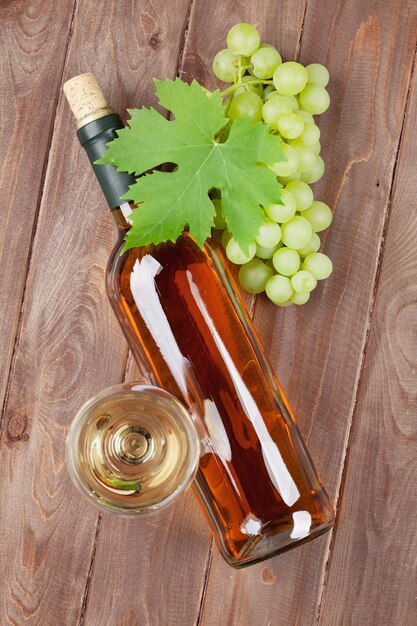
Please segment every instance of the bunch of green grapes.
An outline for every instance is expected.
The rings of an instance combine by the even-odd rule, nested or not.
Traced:
[[[218,52],[213,61],[213,71],[220,80],[234,83],[222,93],[227,96],[226,109],[230,120],[252,118],[253,122],[264,122],[281,140],[281,149],[285,159],[271,166],[281,186],[281,203],[264,208],[266,218],[246,255],[227,230],[221,209],[221,198],[212,199],[216,209],[215,228],[223,231],[222,242],[229,260],[240,266],[239,279],[243,288],[254,295],[265,291],[272,302],[281,307],[305,304],[318,281],[326,278],[332,273],[332,263],[329,257],[319,251],[320,241],[318,234],[331,224],[332,216],[330,208],[323,202],[315,200],[309,185],[319,180],[324,172],[324,163],[320,155],[320,131],[313,117],[328,110],[330,99],[326,88],[329,78],[328,70],[322,64],[312,64],[305,67],[296,61],[284,62],[275,46],[261,42],[257,29],[252,24],[240,23],[232,27],[227,36],[227,48]]]

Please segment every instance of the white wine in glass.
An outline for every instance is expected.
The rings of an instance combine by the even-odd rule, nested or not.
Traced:
[[[128,515],[159,510],[173,502],[192,483],[197,469],[200,453],[200,442],[190,414],[176,398],[159,388],[132,383],[117,385],[104,390],[81,407],[72,424],[67,439],[67,463],[71,477],[78,490],[95,503],[108,510]]]

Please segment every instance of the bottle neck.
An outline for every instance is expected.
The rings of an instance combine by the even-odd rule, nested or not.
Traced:
[[[77,135],[81,144],[87,153],[88,157],[118,226],[122,228],[128,228],[130,224],[127,220],[130,206],[128,200],[122,197],[129,192],[129,187],[135,183],[135,177],[127,172],[120,172],[112,165],[95,164],[97,160],[103,156],[108,143],[117,137],[116,131],[124,127],[122,121],[118,114],[112,113],[87,123],[77,130]]]
[[[125,232],[130,228],[131,224],[129,218],[135,205],[126,201],[127,202],[122,203],[111,211],[119,232],[124,236]]]

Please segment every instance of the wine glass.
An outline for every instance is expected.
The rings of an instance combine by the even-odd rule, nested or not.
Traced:
[[[189,487],[195,477],[200,455],[200,440],[190,414],[176,397],[157,387],[135,383],[126,383],[107,388],[89,400],[80,408],[71,425],[67,439],[66,457],[69,474],[80,493],[93,503],[106,510],[130,516],[154,512],[168,506]]]

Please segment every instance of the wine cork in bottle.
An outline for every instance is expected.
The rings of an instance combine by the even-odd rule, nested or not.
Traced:
[[[95,75],[91,73],[84,73],[70,79],[64,83],[63,89],[71,109],[76,119],[77,129],[88,123],[113,112],[113,111],[108,105]]]

